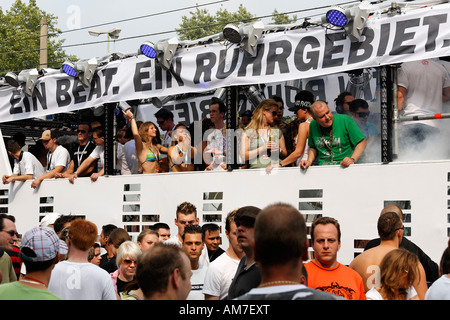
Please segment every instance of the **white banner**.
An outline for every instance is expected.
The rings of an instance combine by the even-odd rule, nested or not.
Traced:
[[[170,72],[166,72],[153,61],[142,55],[112,62],[97,69],[90,87],[86,88],[78,80],[62,74],[44,76],[37,81],[33,97],[28,97],[19,89],[8,87],[0,87],[0,121],[3,122],[43,116],[97,106],[106,103],[196,92],[203,92],[226,86],[277,82],[323,76],[355,69],[368,68],[382,65],[450,55],[450,28],[448,16],[450,9],[449,4],[445,4],[410,11],[404,14],[379,19],[375,16],[369,17],[361,42],[351,42],[345,35],[344,31],[329,30],[322,27],[311,27],[284,32],[268,33],[259,42],[256,57],[250,57],[237,47],[217,43],[176,50]]]

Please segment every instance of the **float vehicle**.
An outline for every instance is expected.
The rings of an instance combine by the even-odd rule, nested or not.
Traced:
[[[0,185],[0,211],[16,216],[17,229],[20,234],[37,225],[43,216],[51,212],[81,216],[92,221],[99,227],[111,223],[124,228],[135,238],[139,232],[157,222],[170,224],[172,236],[178,233],[174,221],[177,206],[186,200],[197,207],[200,224],[211,222],[219,224],[224,248],[228,246],[224,228],[226,215],[238,207],[252,205],[262,208],[277,201],[294,205],[306,218],[308,227],[317,216],[332,216],[341,224],[342,237],[338,260],[346,265],[362,251],[367,241],[378,237],[376,225],[381,209],[388,204],[399,204],[405,215],[405,236],[422,248],[437,263],[447,245],[450,229],[450,153],[445,131],[449,126],[446,112],[405,119],[397,109],[397,71],[403,62],[430,59],[446,63],[442,58],[450,56],[450,3],[414,1],[388,4],[363,2],[352,6],[333,8],[348,21],[335,27],[325,19],[306,19],[302,22],[286,25],[265,25],[259,21],[234,26],[228,24],[222,33],[198,40],[185,42],[172,38],[153,43],[145,42],[135,54],[116,53],[103,57],[68,63],[60,70],[24,70],[17,76],[9,74],[3,80],[0,89],[0,115],[3,137],[0,141],[0,169],[3,174],[11,173],[11,168],[4,141],[11,137],[14,128],[23,132],[31,139],[35,128],[34,140],[38,139],[43,130],[52,126],[62,134],[71,135],[78,124],[74,119],[57,127],[62,122],[57,120],[90,110],[104,114],[106,135],[105,152],[105,174],[94,183],[88,178],[78,178],[73,185],[66,179],[47,179],[36,189],[31,188],[31,181]],[[294,102],[295,93],[303,89],[309,90],[335,110],[334,100],[340,92],[351,90],[354,96],[369,101],[372,121],[378,126],[380,134],[375,150],[376,158],[344,168],[338,166],[312,166],[306,172],[297,167],[280,168],[267,175],[264,169],[238,169],[236,129],[241,111],[254,108],[262,98],[280,95],[285,102],[285,116],[294,117],[287,110]],[[210,97],[221,96],[227,105],[227,170],[210,172],[200,171],[176,173],[116,175],[114,154],[117,142],[113,140],[123,105],[134,108],[138,120],[154,122],[154,114],[162,105],[174,112],[175,120],[189,125],[207,117]],[[404,120],[424,119],[437,119],[442,129],[442,140],[438,141],[441,154],[432,155],[424,149],[409,155],[401,155],[398,150],[398,129]],[[53,121],[44,120],[53,115]]]

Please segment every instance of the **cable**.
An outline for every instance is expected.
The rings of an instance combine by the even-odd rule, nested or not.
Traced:
[[[324,9],[325,8],[329,8],[329,5],[325,6],[298,10],[282,13],[279,13],[275,15],[267,15],[256,17],[251,18],[244,21],[259,19],[288,14],[304,12],[308,11]],[[160,35],[177,32],[177,30],[171,30],[169,31],[164,31],[148,34],[139,35],[116,39],[115,42],[119,42],[143,37],[148,37],[158,35]],[[65,45],[60,46],[59,48],[66,48],[78,46],[83,46],[103,43],[107,43],[109,40],[99,40],[99,41],[80,43]],[[235,23],[243,21],[230,21],[221,23],[204,25],[188,28],[183,29],[186,30],[193,30],[202,28],[220,25],[224,25],[230,23]],[[22,53],[40,51],[44,49],[31,49],[19,51],[1,52],[0,51],[0,55],[10,54],[17,53]],[[344,5],[356,2],[354,0],[349,2],[342,3],[338,5]]]
[[[64,33],[66,33],[78,31],[106,25],[124,22],[140,19],[172,13],[191,9],[205,6],[217,4],[230,1],[231,0],[221,0],[217,1],[193,6],[175,9],[160,12],[136,17],[113,21],[100,24],[83,27],[81,28],[62,31],[59,33],[48,33],[45,35],[41,35],[38,37],[43,37],[58,36]],[[27,38],[22,40],[32,40],[37,38],[35,37],[31,38]],[[40,27],[40,25],[36,27],[36,29]]]

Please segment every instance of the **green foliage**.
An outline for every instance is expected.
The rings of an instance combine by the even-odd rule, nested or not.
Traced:
[[[76,59],[76,57],[68,57],[65,52],[61,47],[65,40],[56,40],[62,31],[55,27],[57,23],[57,17],[47,13],[39,9],[36,4],[36,0],[29,0],[28,5],[20,0],[16,0],[9,10],[4,12],[0,7],[0,75],[3,75],[10,71],[18,74],[21,70],[35,68],[40,69],[40,35],[41,19],[46,18],[48,27],[48,49],[47,64],[49,68],[59,68],[66,58]]]
[[[275,8],[272,14],[272,18],[273,24],[290,24],[296,22],[298,18],[297,19],[297,15],[294,15],[291,20],[288,15],[282,13],[280,14]]]
[[[196,8],[195,12],[191,11],[190,13],[191,17],[183,16],[182,18],[182,22],[179,29],[176,29],[178,36],[180,40],[194,40],[215,34],[221,32],[226,24],[230,23],[234,23],[237,25],[241,22],[245,23],[250,22],[255,20],[255,17],[241,4],[236,12],[230,12],[226,10],[219,9],[214,16],[209,13],[207,9],[202,9]]]
[[[179,40],[193,40],[202,38],[219,33],[223,30],[224,26],[229,23],[233,23],[237,25],[240,23],[246,23],[257,20],[254,14],[252,14],[241,4],[236,12],[230,12],[226,9],[217,11],[215,15],[210,14],[208,10],[196,8],[196,11],[190,11],[190,17],[184,16],[182,18],[182,22],[179,29],[176,29]],[[272,24],[288,24],[296,22],[298,20],[297,15],[293,15],[291,19],[287,14],[279,13],[275,8],[272,14]]]

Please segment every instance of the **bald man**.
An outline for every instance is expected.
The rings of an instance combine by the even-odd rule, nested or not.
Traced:
[[[302,169],[306,170],[314,161],[317,157],[318,165],[340,165],[344,168],[348,167],[358,161],[365,149],[367,143],[364,135],[355,122],[350,116],[341,114],[333,115],[325,101],[318,100],[311,105],[311,111],[314,119],[310,124],[310,129],[308,139],[308,146],[310,147],[307,160],[302,160],[300,165]]]

